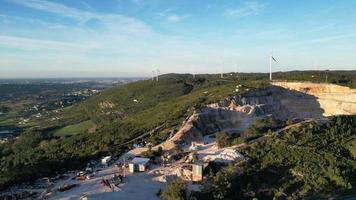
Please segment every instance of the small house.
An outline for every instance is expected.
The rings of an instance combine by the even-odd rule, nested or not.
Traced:
[[[149,163],[150,159],[146,158],[135,157],[129,164],[129,172],[133,173],[136,172],[142,172],[146,171],[146,170],[149,165]]]

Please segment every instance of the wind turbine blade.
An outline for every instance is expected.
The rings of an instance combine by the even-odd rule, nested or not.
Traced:
[[[274,62],[279,63],[277,61],[273,56],[273,54],[271,58],[274,60],[272,61],[276,61]]]

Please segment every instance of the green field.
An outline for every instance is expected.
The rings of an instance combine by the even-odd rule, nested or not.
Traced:
[[[81,133],[87,133],[89,129],[96,125],[90,120],[88,120],[77,124],[65,126],[65,127],[58,129],[50,133],[54,136],[66,136],[75,135]]]

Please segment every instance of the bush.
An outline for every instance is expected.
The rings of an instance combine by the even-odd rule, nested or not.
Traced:
[[[239,188],[237,177],[238,179],[238,174],[234,166],[230,164],[228,166],[223,168],[218,172],[215,175],[211,174],[208,178],[203,184],[203,191],[201,191],[207,195],[209,199],[236,199],[230,197],[235,197],[237,198],[240,194],[240,186]]]
[[[263,135],[265,133],[271,134],[272,130],[280,126],[280,124],[276,121],[271,118],[264,118],[260,119],[257,119],[253,122],[251,126],[248,127],[245,131],[243,135],[243,138],[248,141],[259,137]]]
[[[183,200],[187,199],[185,197],[186,186],[184,182],[184,181],[179,178],[174,179],[171,183],[167,185],[166,189],[163,191],[160,197],[164,200]]]
[[[223,148],[229,146],[231,146],[231,138],[227,133],[219,132],[217,133],[216,134],[216,142],[219,148]]]
[[[238,134],[238,136],[221,132],[217,132],[219,133],[216,133],[216,142],[219,148],[222,148],[231,146],[239,144],[244,142],[244,141]]]
[[[162,147],[158,147],[158,150],[156,151],[152,150],[152,149],[150,146],[149,149],[146,151],[141,153],[141,156],[146,158],[155,159],[153,158],[158,157],[162,155],[163,155],[163,151]]]

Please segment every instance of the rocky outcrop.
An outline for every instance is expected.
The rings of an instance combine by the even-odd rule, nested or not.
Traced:
[[[185,122],[180,130],[171,138],[166,143],[173,147],[176,142],[189,143],[192,141],[202,140],[204,135],[211,134],[219,131],[237,133],[244,131],[257,118],[270,117],[281,120],[297,118],[303,119],[308,118],[313,118],[317,119],[332,115],[347,114],[356,114],[356,92],[350,88],[328,84],[303,83],[283,82],[274,82],[273,84],[265,88],[248,92],[242,96],[235,96],[231,98],[222,100],[217,103],[208,105],[198,110]]]
[[[272,84],[275,86],[290,90],[291,91],[296,91],[315,97],[320,107],[323,111],[322,115],[324,116],[341,115],[345,115],[356,114],[356,89],[351,89],[347,87],[331,84],[316,83],[304,82],[273,82]],[[303,106],[308,106],[307,104]]]

